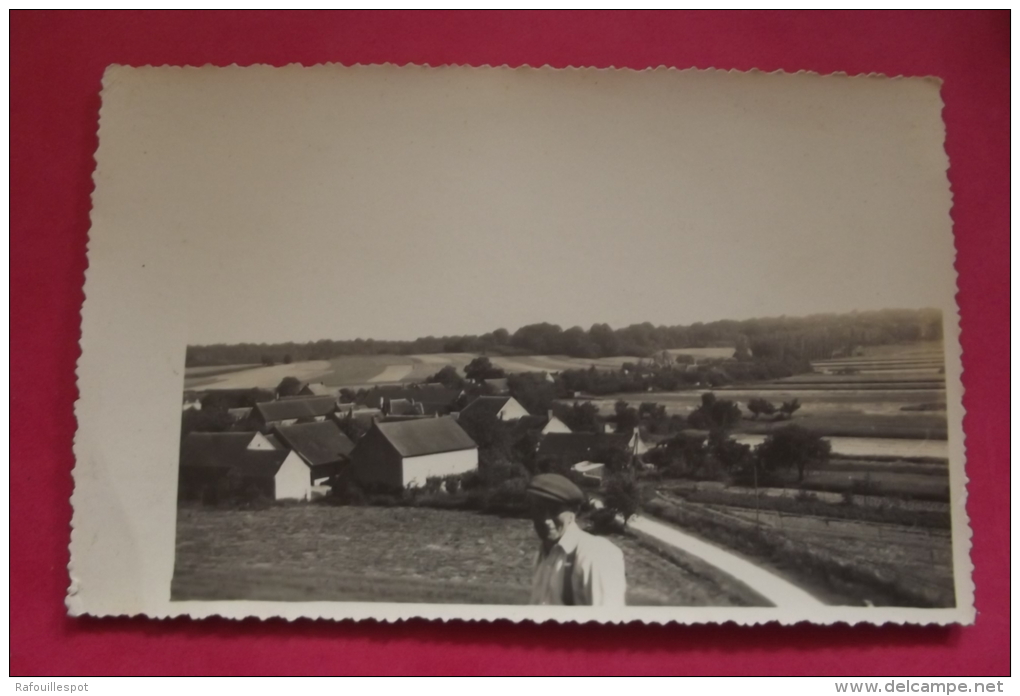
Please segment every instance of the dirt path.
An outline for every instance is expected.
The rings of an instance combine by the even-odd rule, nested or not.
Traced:
[[[670,525],[640,515],[636,515],[628,521],[628,526],[683,551],[698,557],[740,581],[779,607],[795,607],[799,609],[824,606],[822,602],[800,588],[764,569],[727,551],[689,535]]]

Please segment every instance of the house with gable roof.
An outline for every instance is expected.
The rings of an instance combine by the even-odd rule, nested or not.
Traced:
[[[248,432],[194,432],[187,435],[181,445],[178,487],[179,499],[214,502],[223,495],[238,494],[258,494],[274,500],[289,499],[303,500],[311,498],[312,482],[309,466],[294,451],[277,445],[270,436]]]
[[[337,401],[335,397],[329,396],[319,396],[317,397],[292,397],[277,400],[257,403],[251,413],[263,427],[269,428],[275,425],[285,425],[326,420],[327,416],[337,410]]]
[[[423,486],[428,478],[461,474],[478,469],[478,446],[451,416],[393,422],[376,422],[356,444],[350,455],[351,461],[348,471],[352,479],[361,484],[396,489]]]
[[[285,447],[297,453],[309,468],[312,485],[322,485],[348,463],[354,444],[346,434],[342,432],[334,420],[274,426],[271,434]]]

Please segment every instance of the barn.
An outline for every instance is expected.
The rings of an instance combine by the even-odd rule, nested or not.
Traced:
[[[214,502],[224,497],[238,495],[246,497],[261,496],[272,499],[308,499],[311,495],[312,481],[309,468],[299,455],[288,448],[278,448],[271,439],[258,433],[244,432],[205,433],[195,432],[187,435],[181,446],[178,494],[180,499]]]
[[[282,445],[296,452],[310,469],[312,485],[319,485],[340,471],[341,467],[347,463],[354,444],[347,435],[343,433],[333,420],[304,423],[274,427],[273,433]]]
[[[478,469],[478,447],[469,435],[450,416],[397,422],[375,423],[358,442],[351,453],[350,476],[360,484],[393,489],[423,486],[428,478],[466,473]]]

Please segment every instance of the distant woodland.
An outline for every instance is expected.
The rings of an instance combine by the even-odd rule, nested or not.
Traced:
[[[740,321],[726,320],[682,326],[655,326],[648,322],[615,329],[606,324],[595,324],[588,329],[577,326],[566,329],[546,322],[523,326],[512,333],[502,328],[481,335],[436,337],[430,336],[400,342],[364,339],[265,344],[246,343],[188,346],[186,361],[188,367],[259,363],[268,364],[309,360],[323,360],[349,355],[472,353],[495,355],[563,355],[582,358],[622,356],[651,357],[664,350],[723,346],[733,347],[736,360],[805,361],[850,354],[859,347],[942,339],[942,315],[938,309],[905,310],[888,309],[876,311],[752,319]]]

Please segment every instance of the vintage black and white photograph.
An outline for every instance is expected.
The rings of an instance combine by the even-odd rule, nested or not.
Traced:
[[[373,66],[297,68],[110,68],[104,86],[82,345],[71,612],[394,619],[407,617],[610,621],[967,622],[973,618],[965,487],[954,251],[938,80],[806,74]]]

